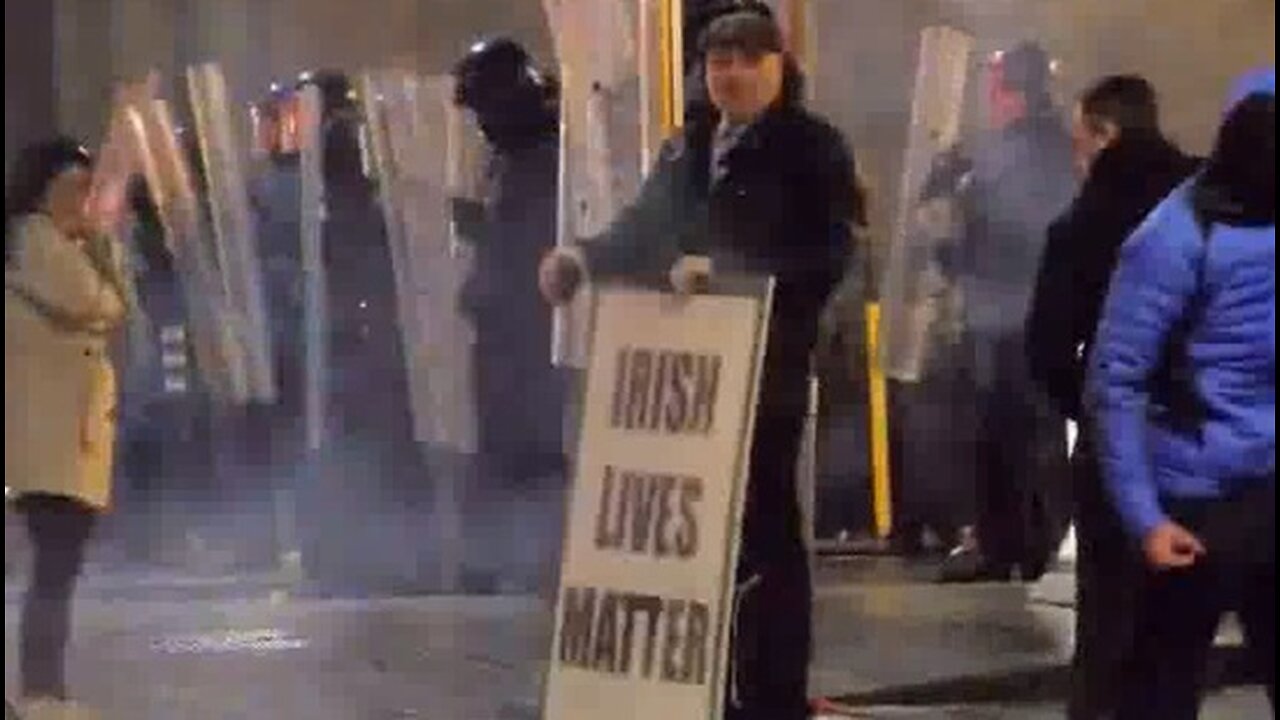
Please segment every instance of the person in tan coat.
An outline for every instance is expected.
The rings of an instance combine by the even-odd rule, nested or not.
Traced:
[[[5,236],[5,482],[27,524],[33,551],[31,581],[22,612],[20,650],[21,692],[29,702],[65,701],[64,659],[70,628],[70,597],[82,564],[85,544],[96,517],[110,506],[117,395],[115,373],[109,353],[109,341],[125,319],[127,301],[120,249],[112,238],[94,231],[87,211],[93,158],[73,139],[57,139],[28,147],[17,160],[6,193]]]

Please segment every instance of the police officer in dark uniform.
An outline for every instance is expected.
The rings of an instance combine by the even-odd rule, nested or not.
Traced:
[[[943,580],[1010,579],[1017,568],[1023,579],[1037,579],[1044,571],[1066,527],[1066,504],[1056,496],[1067,487],[1065,425],[1031,380],[1024,353],[1023,327],[1048,226],[1074,195],[1072,144],[1061,114],[1050,97],[1051,69],[1047,53],[1035,43],[1024,43],[994,56],[988,68],[988,110],[994,129],[978,137],[966,151],[971,170],[961,174],[956,188],[963,220],[959,267],[977,403],[976,543],[956,549],[944,567]]]
[[[199,378],[190,340],[186,302],[172,256],[166,246],[162,219],[144,180],[139,176],[129,184],[128,195],[132,221],[130,248],[139,315],[133,319],[130,356],[122,391],[121,458],[122,489],[120,502],[125,518],[125,549],[129,560],[146,563],[162,561],[161,550],[176,547],[178,537],[161,532],[181,527],[175,518],[192,516],[194,508],[208,508],[211,479],[211,404],[206,388]]]
[[[321,510],[336,514],[332,522],[321,521],[336,542],[332,555],[323,549],[313,554],[343,581],[339,585],[388,593],[413,588],[420,579],[422,525],[428,513],[428,481],[415,439],[391,253],[373,182],[366,174],[360,138],[361,115],[349,81],[341,74],[323,71],[304,79],[320,88],[324,117],[321,127],[325,214],[322,236],[327,298],[328,372],[326,433],[317,480],[328,486],[334,505],[322,501]],[[360,522],[355,530],[348,522],[353,512],[377,522]]]
[[[801,107],[801,75],[793,59],[784,54],[781,33],[766,6],[753,4],[712,20],[702,39],[711,108],[664,148],[636,203],[625,210],[602,237],[550,254],[540,268],[544,294],[555,303],[567,301],[587,274],[593,277],[669,278],[676,290],[688,292],[705,279],[694,256],[710,256],[713,267],[773,276],[776,284],[746,491],[726,717],[789,720],[807,717],[807,668],[810,657],[811,585],[797,494],[796,466],[807,403],[810,357],[817,338],[820,314],[844,274],[853,249],[852,230],[863,214],[852,157],[839,131]]]
[[[889,387],[891,411],[890,437],[897,483],[894,492],[894,544],[907,555],[945,552],[974,531],[962,527],[973,522],[976,511],[973,474],[974,392],[964,335],[963,305],[961,301],[958,252],[963,239],[963,226],[957,189],[973,169],[972,162],[956,146],[934,157],[913,209],[912,236],[912,270],[921,274],[915,281],[926,285],[933,310],[927,326],[921,329],[924,344],[916,382],[894,382]]]
[[[322,245],[326,298],[326,367],[324,431],[319,452],[302,451],[303,365],[302,324],[309,309],[304,306],[299,228],[301,180],[294,146],[286,142],[260,186],[268,293],[282,378],[280,411],[270,425],[294,451],[274,450],[277,473],[292,472],[302,559],[312,590],[322,594],[394,592],[414,588],[419,580],[428,480],[414,437],[391,256],[373,182],[366,174],[360,139],[360,111],[350,82],[342,73],[323,71],[304,75],[297,88],[314,85],[321,95],[320,147],[324,186]]]
[[[250,194],[256,216],[262,277],[264,282],[276,384],[275,402],[270,406],[257,408],[251,437],[246,441],[259,446],[256,454],[262,482],[273,489],[282,505],[278,509],[287,508],[307,477],[304,409],[305,362],[303,294],[304,290],[301,254],[301,174],[298,150],[297,99],[294,89],[273,84],[269,94],[254,107],[255,154],[262,160]],[[281,550],[292,549],[295,543],[294,531],[303,525],[299,522],[276,528]]]
[[[487,589],[500,579],[536,585],[548,569],[528,563],[537,554],[530,549],[559,547],[559,524],[539,521],[555,519],[566,468],[563,438],[565,379],[551,364],[552,313],[539,296],[536,271],[541,257],[553,247],[556,235],[559,132],[556,84],[537,70],[526,50],[514,41],[500,37],[476,42],[455,67],[455,103],[473,113],[491,151],[481,200],[454,199],[453,217],[461,238],[471,246],[473,262],[459,300],[475,331],[474,399],[478,418],[478,476],[468,485],[467,515],[493,520],[473,523],[486,537],[472,538],[473,558],[466,580],[476,589]],[[523,504],[534,517],[514,517]],[[524,560],[514,555],[526,548]]]

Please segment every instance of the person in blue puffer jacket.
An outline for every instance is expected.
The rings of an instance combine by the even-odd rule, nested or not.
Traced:
[[[1131,678],[1126,678],[1120,718],[1193,718],[1197,716],[1206,659],[1223,612],[1236,610],[1245,626],[1247,644],[1274,706],[1275,618],[1275,153],[1274,68],[1247,75],[1237,86],[1206,166],[1162,201],[1125,243],[1111,283],[1090,362],[1086,398],[1097,421],[1097,440],[1106,487],[1129,534],[1139,542],[1149,569]]]

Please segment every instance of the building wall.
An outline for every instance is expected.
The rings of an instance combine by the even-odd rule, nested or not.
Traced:
[[[5,72],[5,174],[20,147],[54,126],[53,57],[53,7],[49,2],[5,2],[4,14]]]
[[[223,66],[234,103],[240,106],[265,92],[271,81],[291,82],[303,70],[327,67],[356,72],[364,68],[402,65],[428,72],[444,72],[460,52],[480,33],[507,33],[528,44],[538,57],[548,57],[550,41],[539,1],[503,2],[496,0],[146,0],[51,0],[48,19],[37,21],[42,2],[6,2],[6,98],[23,97],[44,86],[49,92],[26,103],[37,108],[19,121],[6,117],[6,147],[33,136],[28,127],[57,127],[95,143],[105,127],[114,82],[139,77],[152,68],[160,72],[162,92],[172,100],[185,96],[182,71],[187,65],[214,60]],[[52,48],[49,70],[27,84],[13,82],[44,48]],[[44,28],[48,37],[20,31],[25,24]]]

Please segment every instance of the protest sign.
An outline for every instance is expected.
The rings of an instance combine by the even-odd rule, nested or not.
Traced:
[[[748,294],[708,294],[683,298],[642,290],[602,288],[595,294],[582,432],[568,516],[544,710],[547,720],[623,719],[627,718],[718,719],[725,685],[738,539],[760,370],[766,338],[770,288],[761,281]]]

